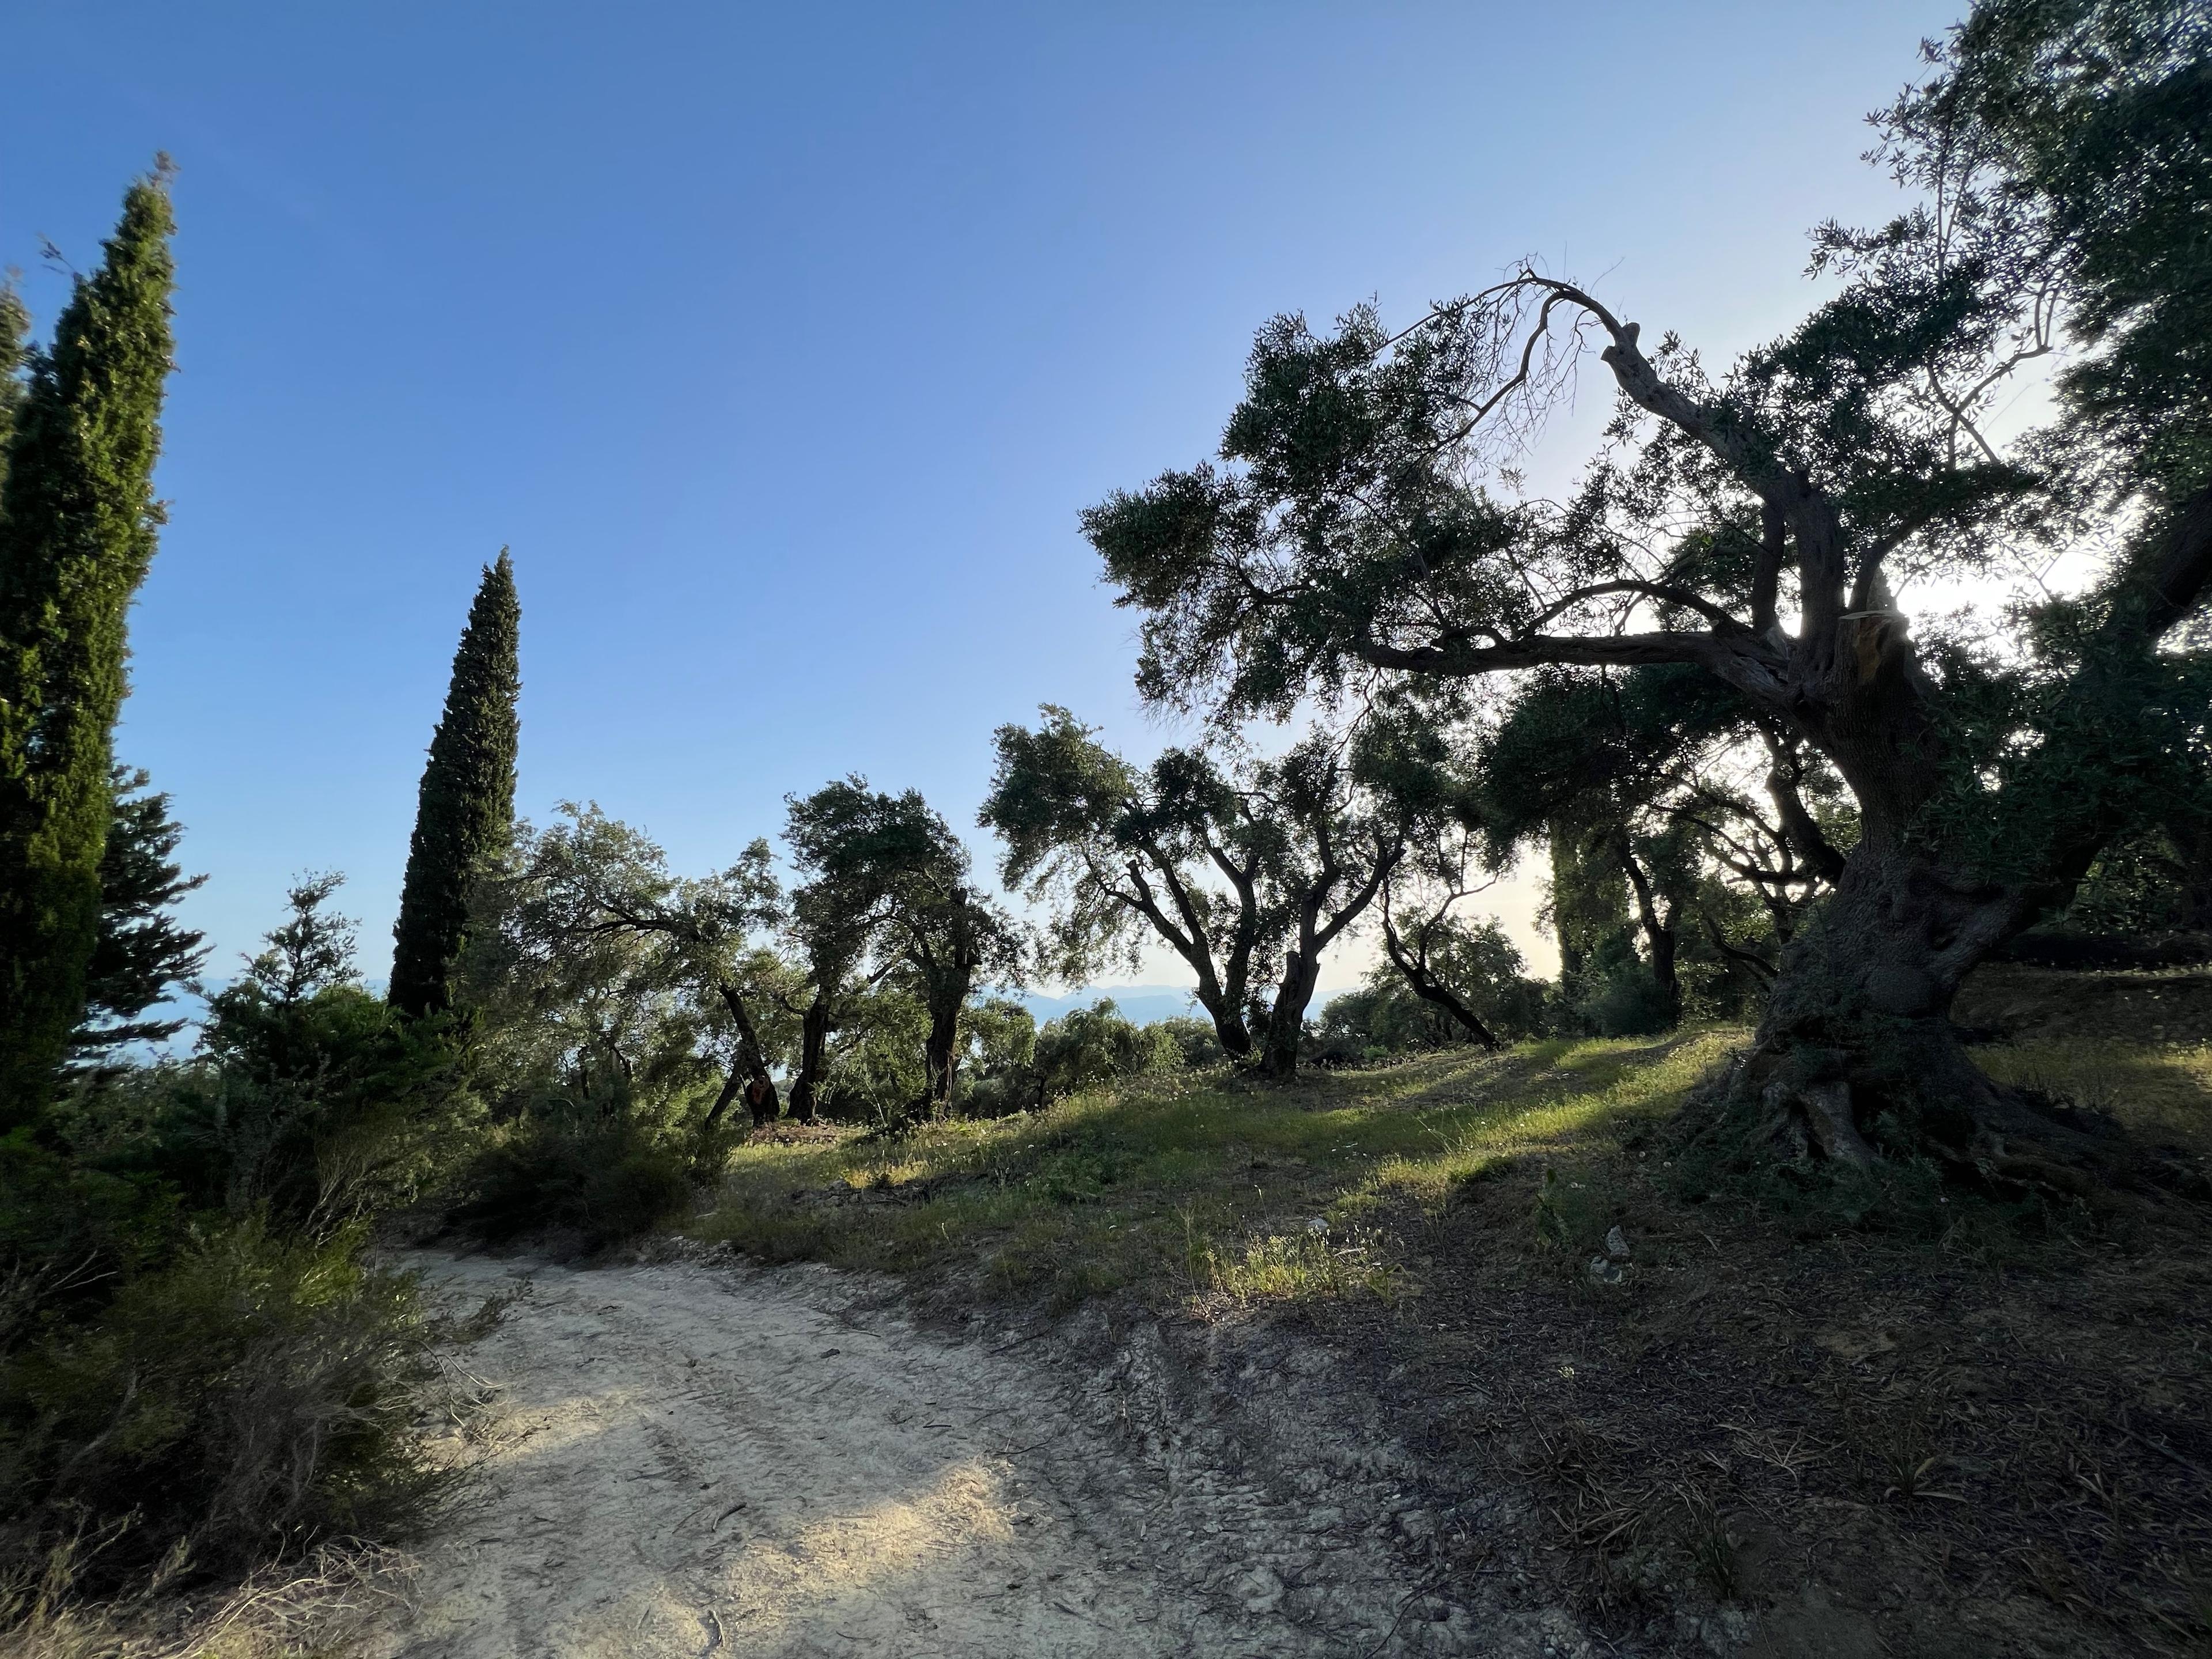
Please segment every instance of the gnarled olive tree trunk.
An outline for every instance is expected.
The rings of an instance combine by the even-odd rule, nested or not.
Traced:
[[[705,1120],[703,1128],[708,1133],[716,1128],[728,1109],[742,1094],[745,1098],[756,1128],[773,1121],[781,1114],[781,1103],[759,1035],[743,994],[729,980],[717,979],[715,989],[732,1018],[738,1039],[732,1067],[724,1085]]]
[[[2037,1185],[2081,1192],[2129,1162],[2118,1139],[1993,1081],[1974,1064],[1950,1015],[1961,983],[1997,946],[2065,901],[2108,833],[2096,799],[2052,808],[2034,857],[2000,856],[1976,824],[1947,823],[1937,808],[1946,753],[1903,617],[1885,611],[1840,617],[1837,658],[1806,718],[1812,737],[1843,772],[1861,805],[1861,840],[1845,858],[1833,893],[1787,947],[1753,1048],[1732,1077],[1729,1096],[1739,1107],[1756,1104],[1759,1128],[1778,1154],[1864,1167],[1887,1157],[1923,1156],[1984,1183]]]
[[[1996,940],[2014,931],[2018,902],[2004,892],[1963,887],[1929,857],[1877,842],[1863,844],[1849,857],[1838,889],[1813,921],[1788,947],[1753,1048],[1734,1081],[1737,1094],[1756,1098],[1778,1151],[1863,1166],[1887,1154],[1929,1152],[1961,1167],[2007,1157],[2004,1135],[2021,1127],[2021,1109],[1974,1066],[1948,1016],[1960,984]]]
[[[1282,1080],[1295,1075],[1307,1008],[1318,980],[1318,952],[1309,955],[1295,948],[1286,952],[1285,963],[1266,1028],[1261,1058],[1265,1074]]]
[[[958,1058],[958,1027],[967,994],[963,988],[956,1000],[947,994],[933,994],[927,999],[928,1027],[924,1046],[926,1085],[924,1103],[927,1112],[938,1116],[949,1115],[952,1108]]]

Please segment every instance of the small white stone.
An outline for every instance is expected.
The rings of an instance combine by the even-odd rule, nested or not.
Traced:
[[[1285,1586],[1278,1574],[1266,1565],[1260,1565],[1243,1576],[1237,1587],[1245,1610],[1249,1613],[1262,1614],[1273,1612],[1280,1604],[1285,1593]]]

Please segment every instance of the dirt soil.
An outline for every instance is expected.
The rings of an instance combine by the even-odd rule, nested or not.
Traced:
[[[1510,1545],[1523,1518],[1498,1504],[1440,1515],[1425,1504],[1407,1455],[1374,1425],[1367,1394],[1335,1382],[1326,1352],[1255,1331],[1249,1350],[1178,1358],[1157,1329],[1004,1328],[978,1316],[961,1332],[918,1327],[889,1285],[825,1269],[683,1261],[588,1269],[422,1253],[417,1263],[457,1304],[516,1295],[500,1327],[466,1357],[495,1401],[466,1455],[482,1464],[465,1505],[422,1545],[414,1608],[373,1650],[384,1659],[497,1655],[879,1656],[1599,1654],[1567,1615],[1529,1595]],[[1449,1589],[1432,1565],[1441,1547],[1468,1567]]]
[[[1435,1263],[1416,1316],[1351,1304],[1324,1321],[1323,1338],[1359,1360],[1385,1415],[1437,1492],[1521,1492],[1537,1518],[1533,1591],[1571,1608],[1607,1652],[1650,1656],[1741,1651],[1746,1658],[2073,1659],[2075,1656],[2202,1654],[2212,1603],[2212,1360],[2202,1312],[2212,1301],[2212,1259],[2200,1228],[2148,1231],[2126,1250],[2091,1244],[2074,1261],[1995,1265],[1879,1239],[1788,1240],[1756,1218],[1691,1213],[1627,1185],[1615,1212],[1631,1248],[1620,1285],[1592,1285],[1568,1263],[1521,1249],[1534,1193],[1507,1178],[1442,1218],[1406,1218],[1406,1237]]]
[[[1440,1208],[1410,1201],[1373,1219],[1395,1291],[1252,1310],[1095,1297],[1067,1313],[1014,1308],[951,1267],[889,1278],[702,1257],[583,1271],[472,1257],[418,1257],[463,1308],[502,1290],[524,1295],[468,1359],[495,1392],[472,1505],[422,1547],[416,1610],[387,1634],[380,1659],[485,1655],[1296,1655],[1933,1659],[2203,1655],[2212,1616],[2212,1210],[2174,1193],[2142,1194],[2109,1212],[1966,1204],[1930,1236],[1688,1196],[1667,1174],[1668,1135],[1640,1130],[1618,1145],[1591,1133],[1481,1171]],[[2212,1039],[2212,979],[2197,974],[2059,975],[2008,968],[1978,985],[1972,1023],[1994,1036],[2137,1042],[2129,1080],[2157,1082],[2201,1158],[2208,1097],[2187,1045]]]

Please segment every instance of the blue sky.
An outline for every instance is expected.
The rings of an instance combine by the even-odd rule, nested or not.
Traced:
[[[851,769],[925,794],[965,828],[987,784],[992,728],[1065,702],[1139,756],[1172,738],[1132,693],[1133,618],[1114,609],[1075,526],[1082,506],[1214,447],[1255,326],[1279,310],[1327,317],[1370,295],[1399,318],[1533,254],[1720,358],[1797,314],[1808,226],[1891,210],[1860,119],[1913,72],[1915,42],[1953,19],[1953,3],[1397,5],[84,4],[32,0],[10,12],[11,86],[0,105],[0,249],[43,328],[66,293],[38,239],[88,269],[127,179],[165,149],[178,161],[178,354],[159,485],[173,518],[132,624],[136,682],[118,748],[174,794],[220,975],[271,921],[292,872],[343,869],[371,973],[383,973],[421,759],[479,565],[511,544],[524,603],[522,811],[587,797],[659,836],[681,868],[705,869],[781,823],[781,797]],[[1543,460],[1564,469],[1606,401],[1595,381]],[[1501,906],[1525,931],[1525,882]]]

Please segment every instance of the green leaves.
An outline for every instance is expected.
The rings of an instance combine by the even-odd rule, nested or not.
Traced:
[[[486,568],[456,654],[445,710],[433,737],[424,772],[402,893],[389,994],[393,1006],[415,1017],[450,1007],[453,975],[466,945],[472,887],[507,849],[512,835],[518,727],[520,609],[509,556],[503,549],[495,562]]]
[[[100,268],[76,283],[47,351],[31,354],[27,387],[12,380],[23,317],[10,295],[0,311],[0,371],[9,377],[0,403],[0,434],[7,441],[4,483],[0,483],[0,1127],[35,1121],[44,1110],[68,1040],[86,1011],[87,978],[100,930],[100,866],[112,812],[111,737],[125,694],[126,612],[152,559],[161,512],[151,490],[163,389],[170,365],[171,211],[164,180],[158,177],[132,185]]]

